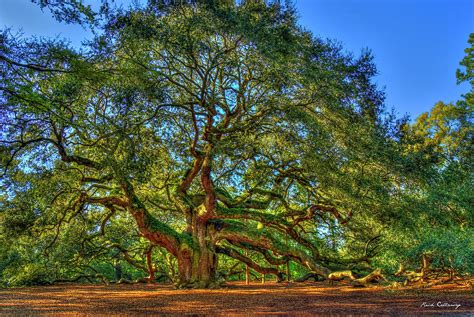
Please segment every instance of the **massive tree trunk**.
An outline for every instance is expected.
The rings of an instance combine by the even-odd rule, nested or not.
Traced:
[[[178,271],[179,277],[176,285],[180,288],[204,288],[217,286],[216,279],[217,257],[213,251],[206,249],[196,249],[194,250],[184,250],[180,251],[177,258],[178,262]]]
[[[141,236],[149,240],[151,244],[164,248],[176,258],[178,266],[176,285],[181,288],[210,288],[219,286],[217,279],[217,253],[223,254],[244,263],[253,270],[262,274],[274,274],[280,282],[285,274],[272,266],[264,266],[254,261],[249,254],[243,254],[241,250],[253,251],[261,254],[269,264],[276,265],[287,264],[290,260],[295,261],[308,268],[312,273],[327,278],[330,273],[329,269],[321,265],[321,257],[309,241],[298,235],[285,218],[278,219],[282,223],[273,230],[268,230],[264,228],[251,229],[248,224],[234,219],[256,219],[273,226],[277,217],[257,211],[238,208],[222,210],[217,210],[216,205],[213,185],[209,178],[209,171],[204,171],[201,183],[206,189],[205,195],[189,195],[183,192],[176,197],[181,210],[186,216],[186,228],[183,233],[177,231],[151,214],[135,192],[133,185],[123,177],[121,186],[125,194],[124,198],[112,197],[90,197],[86,199],[90,203],[102,204],[107,207],[111,204],[128,210],[130,214],[135,220]],[[152,263],[150,247],[147,257],[147,264],[151,279],[153,278],[154,268]],[[288,233],[296,245],[291,245],[280,241]],[[197,176],[195,172],[191,171],[189,175]],[[187,187],[191,183],[186,176]],[[196,168],[201,168],[201,164],[195,164]],[[288,266],[286,276],[289,276]],[[233,203],[226,201],[229,205]]]
[[[184,288],[196,288],[215,287],[219,285],[216,280],[217,262],[217,257],[214,245],[209,240],[209,235],[207,227],[204,223],[196,223],[190,235],[182,241],[177,255],[178,267],[178,279],[177,286]]]

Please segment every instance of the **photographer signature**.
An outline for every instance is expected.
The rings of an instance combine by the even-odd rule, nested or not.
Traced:
[[[453,307],[457,310],[461,305],[462,304],[455,303],[451,303],[439,301],[437,302],[433,302],[427,303],[429,302],[423,302],[420,306],[420,307],[425,308],[453,308]]]

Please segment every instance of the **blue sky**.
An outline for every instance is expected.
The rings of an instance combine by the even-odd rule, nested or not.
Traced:
[[[384,87],[387,95],[386,104],[388,108],[394,107],[400,114],[410,113],[413,117],[428,110],[438,101],[450,102],[458,100],[462,94],[468,92],[469,84],[456,85],[455,73],[460,61],[464,56],[469,33],[474,32],[474,0],[298,0],[297,5],[300,16],[300,23],[319,36],[339,40],[347,50],[357,54],[365,47],[372,50],[379,73],[376,80],[380,87]]]
[[[300,17],[300,24],[318,36],[340,41],[346,50],[357,55],[365,47],[372,50],[379,73],[375,79],[380,87],[385,87],[387,108],[394,107],[400,115],[408,113],[414,117],[428,110],[438,101],[450,102],[458,100],[461,94],[468,91],[469,85],[456,85],[455,73],[460,61],[463,57],[469,33],[474,31],[474,1],[470,0],[297,0],[296,4]],[[11,27],[15,30],[22,29],[26,36],[57,36],[69,39],[74,46],[89,36],[80,26],[62,24],[55,21],[47,11],[43,12],[28,0],[0,0],[0,27]],[[127,2],[127,0],[116,0],[116,2]]]

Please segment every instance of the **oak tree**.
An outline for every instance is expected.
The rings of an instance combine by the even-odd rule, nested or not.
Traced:
[[[370,53],[365,51],[358,59],[345,53],[337,43],[317,38],[298,25],[293,8],[278,1],[192,1],[166,5],[158,1],[150,1],[145,7],[114,11],[104,10],[100,23],[94,24],[96,37],[78,49],[58,40],[16,38],[6,30],[0,36],[0,132],[2,204],[5,225],[32,234],[39,250],[46,250],[62,239],[82,241],[68,251],[73,255],[83,244],[91,243],[122,223],[121,230],[135,231],[152,246],[166,250],[177,262],[177,285],[185,287],[211,287],[217,284],[218,260],[224,255],[246,264],[256,271],[284,278],[279,265],[292,261],[325,278],[335,268],[370,261],[378,235],[391,218],[390,204],[396,197],[400,171],[393,157],[398,151],[383,118],[383,94],[371,81],[376,72]],[[112,256],[94,243],[89,252]],[[102,240],[102,247],[125,249],[116,243]],[[261,260],[255,261],[250,254],[259,255]]]

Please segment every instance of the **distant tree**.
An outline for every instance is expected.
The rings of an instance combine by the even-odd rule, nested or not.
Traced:
[[[405,123],[401,130],[402,136],[400,144],[409,162],[417,164],[411,169],[416,170],[417,177],[412,177],[404,192],[404,196],[399,207],[404,210],[403,215],[412,220],[408,222],[401,221],[391,226],[385,234],[389,246],[382,262],[398,262],[396,254],[407,263],[418,266],[423,255],[431,260],[433,268],[450,270],[473,273],[474,219],[474,118],[472,67],[474,37],[472,33],[469,39],[470,46],[466,51],[466,57],[460,62],[464,69],[457,72],[458,83],[466,81],[470,82],[470,90],[456,104],[446,104],[440,101],[428,112],[421,114],[413,124]]]
[[[435,175],[431,176],[428,193],[431,200],[439,208],[429,208],[435,210],[446,209],[445,220],[456,218],[459,224],[472,227],[474,216],[474,178],[474,111],[473,94],[474,80],[472,75],[474,34],[471,34],[469,40],[470,47],[466,49],[466,57],[460,62],[465,71],[457,70],[458,83],[468,81],[471,85],[470,90],[462,99],[455,104],[446,104],[442,102],[437,103],[429,113],[425,113],[419,116],[411,128],[413,135],[418,141],[416,147],[430,157],[430,161],[434,163]]]

